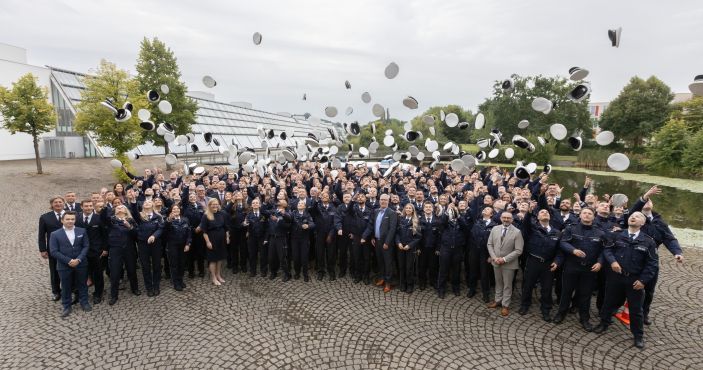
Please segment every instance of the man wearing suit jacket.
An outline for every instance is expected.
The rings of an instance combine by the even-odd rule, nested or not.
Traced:
[[[371,244],[375,247],[379,271],[379,278],[376,282],[376,286],[383,286],[386,293],[391,291],[392,266],[394,262],[393,255],[394,251],[393,247],[397,225],[397,214],[389,208],[389,203],[390,197],[387,193],[380,196],[380,208],[374,212],[361,241],[362,245],[367,240],[371,239]]]
[[[60,281],[57,269],[57,263],[56,259],[49,251],[49,240],[51,233],[61,228],[61,217],[65,211],[64,210],[65,203],[62,197],[55,196],[50,199],[51,211],[41,215],[39,219],[38,236],[38,248],[43,259],[48,259],[49,264],[50,278],[52,293],[52,301],[58,301],[61,297]]]
[[[496,284],[495,287],[495,300],[487,305],[490,308],[497,308],[502,306],[501,315],[506,317],[509,313],[509,308],[513,287],[512,287],[514,275],[519,267],[518,258],[523,252],[524,241],[520,230],[512,225],[513,217],[510,212],[505,211],[501,214],[500,219],[502,224],[494,227],[491,231],[487,244],[487,248],[490,256],[490,261],[493,265]]]
[[[93,304],[99,304],[102,300],[104,290],[103,259],[108,255],[108,249],[106,241],[106,230],[100,216],[94,212],[94,208],[91,200],[83,200],[80,206],[83,213],[77,214],[76,225],[77,227],[85,229],[89,240],[89,250],[87,255],[88,269],[88,274],[94,285]]]
[[[88,294],[86,282],[87,276],[87,255],[89,248],[89,240],[85,229],[75,227],[76,213],[68,211],[61,216],[63,227],[51,233],[49,243],[50,249],[50,253],[57,261],[57,269],[61,279],[61,294],[63,309],[61,317],[67,317],[71,312],[71,298],[72,286],[75,281],[79,294],[79,298],[82,309],[87,312],[93,310],[88,301]]]
[[[64,206],[65,211],[69,211],[74,212],[78,214],[81,212],[81,205],[77,203],[76,202],[76,193],[71,191],[66,193],[64,198],[65,204],[65,208]]]

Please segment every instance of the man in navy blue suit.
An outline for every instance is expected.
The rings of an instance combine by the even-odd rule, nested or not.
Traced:
[[[75,283],[79,294],[79,299],[82,309],[87,312],[92,310],[88,300],[88,291],[86,282],[87,276],[87,255],[89,248],[89,239],[85,229],[81,228],[75,227],[76,216],[75,212],[68,211],[63,213],[61,217],[62,228],[51,233],[49,241],[50,254],[57,260],[57,270],[60,276],[61,286],[61,294],[63,309],[61,317],[67,317],[71,312],[71,293],[73,289],[72,285]]]

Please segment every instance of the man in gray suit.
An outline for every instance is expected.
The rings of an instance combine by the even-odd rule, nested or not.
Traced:
[[[500,218],[502,224],[492,228],[487,244],[487,248],[490,256],[489,262],[493,265],[496,285],[495,288],[495,300],[487,305],[490,308],[502,307],[501,312],[502,317],[509,315],[509,308],[513,286],[513,279],[517,269],[519,268],[518,261],[519,256],[522,254],[524,243],[522,235],[519,229],[512,225],[513,221],[513,215],[506,211],[501,214]]]
[[[384,292],[391,292],[391,288],[392,268],[394,260],[394,243],[397,224],[397,216],[396,212],[389,208],[389,194],[382,194],[379,200],[380,204],[380,208],[373,213],[371,220],[368,224],[361,240],[362,245],[367,240],[371,240],[372,244],[375,248],[380,276],[376,282],[376,286],[384,286]]]

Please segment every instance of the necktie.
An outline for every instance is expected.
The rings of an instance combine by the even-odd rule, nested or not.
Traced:
[[[501,243],[503,241],[507,231],[507,228],[504,227],[502,231],[501,239]]]
[[[428,216],[426,219],[428,224],[429,222],[430,224],[430,219]]]
[[[630,233],[629,235],[630,239],[630,241],[634,241],[635,235],[634,233]]]
[[[56,217],[59,222],[60,222],[60,214],[58,213],[56,213]]]
[[[258,218],[259,216],[258,212],[255,212],[255,217]]]
[[[88,216],[84,216],[84,224],[85,224],[87,225],[89,221],[88,220]]]

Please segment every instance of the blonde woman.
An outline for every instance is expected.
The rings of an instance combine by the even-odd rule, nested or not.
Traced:
[[[399,218],[395,241],[399,250],[398,251],[400,290],[409,294],[414,291],[417,271],[417,256],[419,251],[418,247],[422,238],[421,227],[420,222],[415,212],[415,208],[411,203],[407,203],[404,207]]]
[[[224,262],[227,257],[227,245],[229,242],[229,233],[227,215],[221,210],[219,200],[215,198],[211,198],[208,202],[199,227],[202,231],[205,242],[208,263],[212,281],[214,285],[219,286],[225,282],[221,274]]]
[[[162,244],[160,238],[163,231],[164,224],[162,216],[155,211],[153,202],[147,199],[142,205],[142,209],[137,220],[137,225],[136,234],[141,267],[142,267],[144,282],[147,292],[147,296],[152,297],[160,294]]]
[[[141,295],[138,286],[136,271],[136,256],[134,245],[134,232],[137,226],[136,222],[125,205],[119,204],[114,209],[114,215],[109,217],[108,228],[108,238],[111,291],[111,297],[108,305],[114,305],[118,298],[119,281],[123,273],[123,266],[125,266],[127,271],[127,276],[130,282],[131,291],[135,295]]]

